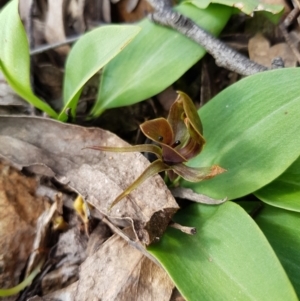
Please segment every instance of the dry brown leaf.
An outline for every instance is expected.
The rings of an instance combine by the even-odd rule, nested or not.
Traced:
[[[171,297],[170,301],[186,301],[179,292],[179,291],[175,288]]]
[[[86,25],[85,27],[84,14],[84,9],[86,0],[70,0],[67,9],[67,16],[71,18],[72,18],[72,26],[74,30],[78,33],[82,33],[85,31]]]
[[[93,231],[89,237],[88,245],[86,251],[87,255],[90,256],[92,255],[98,250],[105,240],[106,240],[111,236],[111,232],[107,225],[103,223],[99,223],[98,225]]]
[[[0,264],[1,268],[0,279],[0,288],[7,288],[13,287],[19,283],[21,273],[27,261],[29,255],[32,249],[33,240],[35,235],[35,225],[39,215],[45,210],[45,205],[42,198],[35,197],[36,181],[31,178],[25,177],[11,167],[2,163],[0,163],[0,249]]]
[[[55,265],[53,270],[44,276],[42,281],[41,286],[43,294],[48,294],[68,286],[70,284],[78,280],[78,273],[80,264],[85,260],[87,256],[86,252],[87,242],[88,239],[84,232],[81,233],[78,228],[78,227],[74,226],[66,232],[62,233],[59,237],[59,239],[54,252],[52,252],[51,257],[52,261]]]
[[[127,242],[115,234],[101,246],[99,250],[91,256],[82,264],[80,269],[79,280],[76,284],[76,288],[74,288],[74,284],[64,290],[45,296],[47,300],[56,298],[62,300],[64,295],[73,296],[73,300],[83,301],[88,300],[115,301],[141,300],[148,301],[166,301],[170,300],[174,286],[165,271],[159,267],[141,253],[127,244]]]
[[[64,27],[64,11],[63,7],[66,0],[57,0],[53,1],[48,1],[48,10],[45,25],[45,38],[49,44],[66,41],[66,39]],[[67,55],[70,49],[69,45],[65,45],[55,49],[59,54],[63,55]]]
[[[53,203],[49,209],[44,211],[38,219],[36,229],[36,233],[31,253],[26,270],[26,276],[28,276],[36,267],[41,260],[41,259],[45,257],[45,250],[49,247],[49,243],[51,230],[51,225],[54,215],[58,212],[60,207],[62,207],[62,201],[58,199]]]
[[[53,120],[34,117],[14,117],[2,116],[0,120],[0,155],[8,160],[19,168],[28,167],[31,171],[55,177],[60,182],[68,185],[80,194],[98,210],[109,217],[123,219],[130,221],[139,240],[147,245],[161,236],[169,223],[172,216],[178,210],[178,206],[161,177],[157,175],[147,180],[108,212],[108,207],[119,194],[125,189],[142,173],[149,164],[146,158],[139,153],[112,153],[96,151],[82,148],[93,145],[114,146],[119,147],[129,145],[112,133],[96,128],[85,128],[78,126],[61,123]]]
[[[120,22],[135,22],[142,19],[143,18],[149,13],[153,11],[153,9],[149,3],[145,0],[121,0],[114,4],[116,10],[117,20]]]
[[[85,8],[85,18],[88,28],[91,29],[99,25],[99,23],[103,22],[107,23],[111,23],[111,4],[110,0],[85,0],[86,5]]]
[[[250,59],[254,61],[267,67],[271,67],[272,60],[277,57],[281,57],[285,63],[285,67],[295,67],[297,64],[297,60],[294,54],[290,48],[286,43],[282,43],[276,44],[270,48],[270,42],[261,34],[259,33],[249,40],[249,53]]]

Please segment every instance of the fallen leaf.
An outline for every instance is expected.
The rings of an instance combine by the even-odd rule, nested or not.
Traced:
[[[53,203],[49,209],[44,211],[38,219],[36,227],[36,233],[32,248],[31,254],[29,258],[26,270],[26,277],[35,269],[38,264],[45,256],[45,251],[49,246],[50,237],[51,229],[51,224],[54,216],[59,209],[62,205],[61,200],[58,200]]]
[[[115,234],[102,245],[100,249],[86,260],[81,266],[79,276],[79,281],[73,284],[64,290],[45,296],[45,299],[64,299],[66,295],[72,296],[71,300],[78,300],[82,301],[87,300],[116,301],[114,300],[136,300],[151,301],[155,300],[164,301],[169,301],[174,287],[172,282],[166,272],[137,250],[132,247],[124,240]]]
[[[88,239],[84,232],[80,232],[78,227],[74,226],[65,232],[60,235],[55,250],[55,252],[51,252],[51,260],[55,263],[53,269],[43,277],[41,287],[43,294],[48,294],[63,288],[78,280],[78,276],[79,268],[80,264],[85,260],[87,256],[86,251],[87,243]]]
[[[45,25],[45,37],[46,41],[50,44],[65,41],[66,39],[64,27],[64,14],[63,9],[64,3],[67,1],[63,0],[57,0],[55,1],[49,1],[48,4],[48,8],[46,20]],[[69,45],[65,45],[54,49],[61,55],[67,55],[70,49]]]
[[[20,277],[32,248],[35,232],[35,224],[40,214],[44,211],[45,205],[41,197],[35,197],[36,182],[35,179],[26,177],[11,167],[0,162],[0,251],[0,264],[1,268],[0,279],[0,288],[9,288],[17,285],[20,281]]]
[[[111,23],[111,4],[110,0],[85,0],[86,5],[85,8],[85,18],[87,25],[88,28],[91,29],[95,27],[95,25],[100,23],[101,22],[107,23]]]
[[[292,51],[289,46],[285,43],[279,43],[274,45],[270,48],[270,42],[261,34],[259,33],[249,40],[249,53],[250,59],[254,61],[267,67],[271,67],[272,60],[277,57],[281,57],[285,63],[285,67],[296,67],[297,63],[297,59]]]
[[[20,169],[26,167],[32,171],[54,177],[60,182],[68,185],[77,192],[102,213],[111,218],[125,219],[131,222],[137,237],[142,243],[147,245],[161,236],[168,225],[172,216],[179,208],[173,197],[160,176],[156,175],[146,181],[109,211],[108,209],[113,200],[137,178],[150,164],[141,153],[113,153],[90,150],[82,148],[93,145],[98,145],[118,147],[128,146],[128,144],[113,134],[98,128],[85,128],[78,126],[61,123],[53,120],[35,117],[15,117],[1,116],[0,121],[0,155],[8,160]]]
[[[84,17],[85,0],[70,0],[67,9],[67,15],[68,19],[72,19],[67,21],[68,24],[72,24],[72,28],[77,32],[75,33],[82,33],[84,32],[86,27]]]
[[[114,3],[114,7],[116,11],[117,17],[119,22],[135,22],[140,20],[146,16],[149,13],[153,11],[153,9],[149,3],[145,0],[124,0],[120,1],[112,1],[110,2]]]

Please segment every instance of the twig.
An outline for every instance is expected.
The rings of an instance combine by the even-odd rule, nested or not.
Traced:
[[[66,40],[61,42],[55,43],[48,45],[43,45],[29,51],[31,56],[36,55],[49,50],[60,47],[61,46],[72,43],[76,41],[80,38],[80,35],[78,35],[76,36],[67,38]]]
[[[189,235],[194,235],[198,232],[197,231],[195,227],[191,227],[183,226],[177,223],[173,222],[169,224],[169,226]]]
[[[279,27],[281,31],[284,38],[296,57],[298,62],[300,62],[300,54],[296,46],[291,39],[287,29],[299,15],[300,14],[300,10],[299,7],[295,7],[288,15],[285,19],[282,24],[279,25]]]
[[[158,24],[172,28],[193,40],[201,46],[216,59],[216,64],[245,76],[268,70],[268,68],[252,61],[247,58],[226,45],[201,28],[195,23],[193,21],[177,12],[172,11],[168,3],[164,3],[164,1],[154,0],[147,0],[156,10],[154,13],[149,15],[150,20],[151,20]]]
[[[174,197],[177,197],[182,199],[186,199],[194,202],[199,203],[214,205],[218,205],[223,203],[228,199],[226,198],[218,200],[214,199],[202,194],[199,194],[195,192],[191,189],[182,187],[171,188],[171,192]]]

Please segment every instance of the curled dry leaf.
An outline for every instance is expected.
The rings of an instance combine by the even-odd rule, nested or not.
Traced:
[[[26,277],[35,269],[37,265],[45,256],[45,252],[39,250],[46,250],[49,245],[49,240],[51,229],[51,224],[55,215],[59,211],[59,207],[62,207],[62,200],[57,199],[51,206],[50,208],[44,211],[38,219],[36,229],[36,233],[32,248],[32,252],[29,258],[26,271]]]
[[[69,296],[71,300],[100,300],[104,301],[125,300],[138,300],[151,301],[153,300],[166,301],[170,300],[174,286],[166,272],[141,253],[130,246],[122,238],[115,234],[101,246],[99,250],[85,260],[80,269],[79,277],[79,281],[73,284],[65,289],[46,296],[46,299],[64,299],[63,296]]]
[[[78,126],[61,123],[53,120],[34,117],[17,117],[1,116],[0,121],[0,156],[8,160],[19,168],[27,167],[32,171],[55,177],[59,181],[68,185],[80,194],[98,210],[109,217],[123,219],[130,221],[139,240],[143,243],[148,245],[154,240],[162,235],[174,213],[178,210],[178,205],[160,176],[156,175],[150,178],[142,184],[128,196],[126,201],[114,206],[111,211],[107,209],[114,199],[149,166],[149,162],[139,153],[117,153],[97,152],[83,148],[92,144],[97,144],[118,147],[124,147],[129,145],[112,133],[96,128],[85,128]]]

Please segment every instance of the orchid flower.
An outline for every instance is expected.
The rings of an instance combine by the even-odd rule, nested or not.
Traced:
[[[203,135],[203,130],[201,121],[194,104],[190,98],[184,92],[178,92],[178,96],[171,108],[167,119],[163,118],[159,118],[147,121],[140,125],[141,130],[145,136],[155,142],[155,144],[147,144],[124,147],[91,146],[86,148],[103,151],[120,152],[134,152],[134,151],[154,153],[159,159],[150,164],[140,176],[125,190],[114,200],[110,207],[111,208],[148,178],[162,171],[166,171],[171,181],[180,176],[189,182],[198,182],[202,180],[211,178],[225,171],[224,169],[218,166],[193,168],[183,164],[200,153],[205,143]]]

